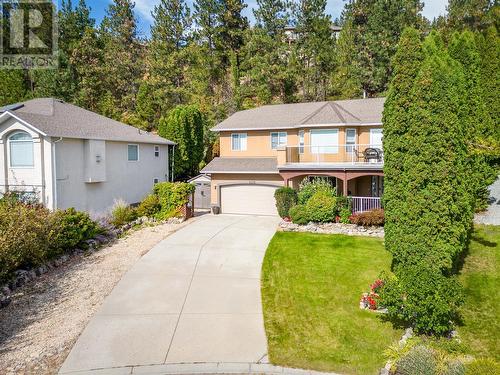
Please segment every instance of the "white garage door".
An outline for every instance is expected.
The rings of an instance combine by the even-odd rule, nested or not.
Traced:
[[[274,195],[275,191],[278,187],[262,185],[230,185],[230,186],[221,186],[221,212],[229,214],[265,215],[278,215],[276,207]]]

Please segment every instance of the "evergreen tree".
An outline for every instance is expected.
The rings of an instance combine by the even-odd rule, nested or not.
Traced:
[[[0,69],[0,82],[3,82],[0,86],[0,106],[10,105],[24,100],[27,94],[26,90],[26,86],[25,77],[23,70],[17,69],[14,70]]]
[[[462,65],[466,81],[465,99],[461,117],[464,122],[466,139],[469,140],[469,180],[472,196],[475,197],[473,204],[478,208],[485,208],[487,204],[487,200],[489,196],[488,187],[496,178],[496,172],[489,164],[484,154],[475,152],[475,149],[487,139],[493,135],[494,131],[493,123],[484,102],[483,90],[481,84],[481,59],[475,41],[474,33],[467,31],[460,34],[455,33],[452,38],[449,49],[451,57],[457,61]]]
[[[133,13],[134,3],[130,0],[114,0],[107,9],[107,13],[101,24],[101,32],[104,43],[104,62],[103,66],[104,88],[107,100],[103,104],[102,112],[110,114],[116,119],[120,119],[125,112],[135,110],[135,97],[138,91],[139,79],[143,74],[142,64],[140,60],[142,53],[141,47],[137,38],[137,24]]]
[[[193,105],[181,105],[173,109],[167,116],[160,119],[158,133],[162,136],[177,143],[175,150],[174,165],[174,174],[177,179],[183,179],[195,176],[199,171],[200,164],[203,159],[204,153],[204,140],[205,118],[197,106]]]
[[[284,27],[288,26],[289,20],[287,3],[283,0],[257,0],[257,8],[253,10],[257,27],[264,30],[269,36],[277,38],[282,38]]]
[[[448,5],[448,27],[454,30],[461,30],[465,29],[481,31],[485,30],[490,26],[498,22],[498,16],[499,6],[496,1],[488,0],[449,0]]]
[[[332,24],[330,16],[326,14],[326,0],[301,0],[295,4],[294,10],[297,26],[296,30],[298,35],[298,39],[295,45],[296,49],[295,53],[298,59],[300,65],[299,84],[302,90],[302,94],[305,100],[325,100],[327,95],[329,76],[334,66],[335,41],[331,29]]]
[[[343,49],[340,53],[349,55],[338,58],[342,60],[356,59],[354,66],[356,70],[352,74],[360,81],[362,90],[369,96],[375,96],[385,91],[391,74],[391,59],[395,52],[397,43],[405,27],[411,27],[420,28],[423,23],[421,12],[424,4],[418,0],[356,0],[347,4],[342,17],[345,24],[340,36],[353,39],[348,48]],[[342,34],[349,34],[345,37]]]

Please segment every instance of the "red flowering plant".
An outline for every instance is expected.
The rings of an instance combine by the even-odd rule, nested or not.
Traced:
[[[360,301],[360,308],[364,309],[377,310],[378,308],[379,292],[384,285],[384,281],[378,278],[370,287],[370,293],[363,293],[362,297]]]

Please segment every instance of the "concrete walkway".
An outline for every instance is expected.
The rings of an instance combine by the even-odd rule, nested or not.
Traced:
[[[484,212],[476,215],[475,222],[479,224],[500,225],[500,175],[495,182],[489,187],[490,195],[489,204],[488,209]]]
[[[62,367],[59,373],[86,372],[109,374],[130,373],[133,368],[159,370],[158,365],[171,368],[177,364],[205,364],[238,363],[250,369],[251,364],[266,363],[267,344],[263,324],[260,290],[260,274],[262,261],[268,244],[276,229],[279,219],[271,217],[217,216],[207,215],[197,219],[159,244],[143,257],[125,276],[106,299],[99,312],[95,315],[79,338]]]

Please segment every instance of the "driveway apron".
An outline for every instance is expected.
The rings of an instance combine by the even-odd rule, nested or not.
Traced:
[[[267,347],[262,314],[260,287],[260,277],[261,267],[267,246],[275,232],[279,220],[274,217],[231,216],[222,215],[217,216],[207,215],[196,220],[157,245],[149,252],[127,273],[110,294],[77,341],[59,372],[64,373],[121,367],[176,363],[219,362],[241,362],[256,363],[266,355]]]

